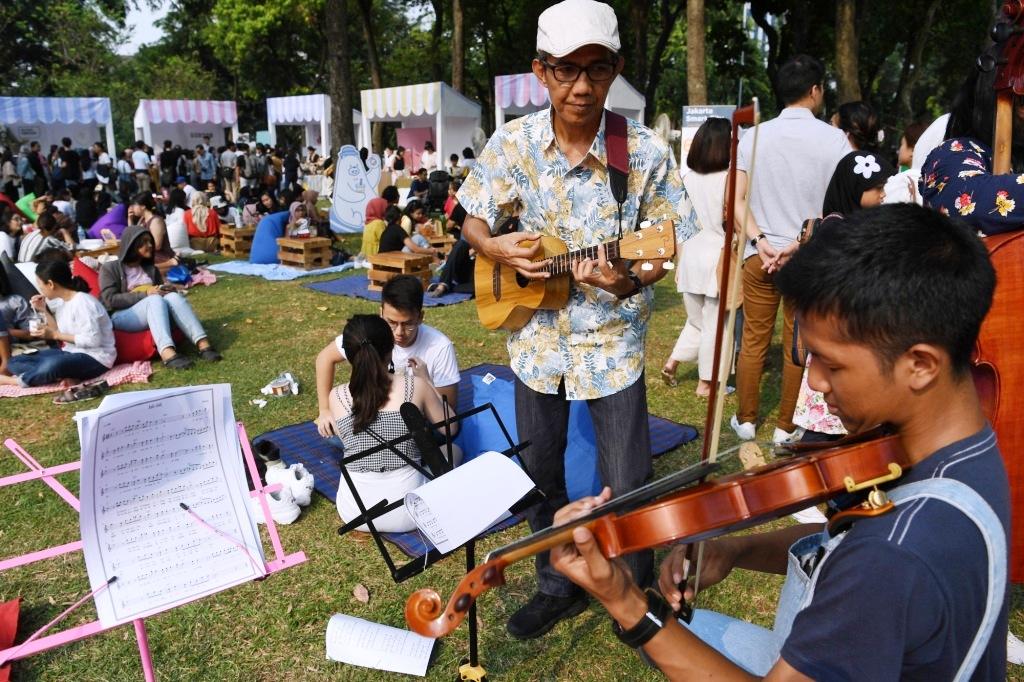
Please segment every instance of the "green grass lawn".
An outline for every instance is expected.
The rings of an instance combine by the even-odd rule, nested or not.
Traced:
[[[461,554],[404,583],[395,586],[371,541],[336,534],[340,521],[332,501],[316,496],[297,523],[279,528],[286,551],[305,551],[306,564],[147,620],[150,643],[159,680],[377,680],[400,676],[325,661],[324,635],[329,617],[340,612],[403,628],[404,599],[417,588],[434,587],[447,598],[464,572]],[[222,276],[215,286],[194,291],[190,299],[225,361],[178,372],[157,366],[149,384],[114,389],[125,390],[223,382],[232,384],[235,416],[245,423],[250,436],[316,416],[313,361],[318,351],[339,332],[349,315],[376,312],[372,302],[318,293],[301,287],[310,279],[277,283],[237,276]],[[508,586],[485,594],[479,605],[481,661],[492,680],[634,680],[659,678],[611,635],[608,618],[598,605],[537,641],[513,642],[504,631],[504,622],[533,591],[532,562],[523,562],[507,570]],[[15,680],[134,680],[142,678],[133,629],[123,628],[15,663]],[[0,557],[8,557],[79,539],[77,515],[43,484],[36,482],[0,489]],[[680,386],[669,389],[659,380],[659,370],[684,320],[683,306],[666,280],[657,286],[657,306],[648,339],[647,375],[650,412],[703,429],[706,402],[695,397],[696,370],[691,366],[680,367]],[[89,591],[80,552],[3,573],[0,577],[0,600],[24,598],[19,641]],[[46,466],[79,459],[72,406],[53,406],[50,396],[0,400],[0,438],[14,438]],[[478,324],[473,303],[427,310],[427,321],[445,331],[456,343],[460,366],[507,362],[503,333],[489,332]],[[727,581],[703,595],[699,604],[770,627],[781,578],[738,571]],[[460,659],[468,654],[465,625],[439,645],[427,679],[454,680]],[[302,384],[299,396],[271,400],[263,410],[248,403],[271,378],[289,369]],[[762,415],[769,415],[777,405],[780,355],[777,346],[772,349],[762,400]],[[697,459],[699,440],[656,460],[656,473],[661,476]],[[477,556],[525,534],[525,524],[481,541]],[[20,463],[5,449],[0,456],[0,476],[23,472]],[[1020,589],[1015,589],[1011,626],[1024,635]],[[95,618],[91,603],[71,616],[64,627]],[[352,596],[357,583],[370,589],[368,605]],[[77,493],[78,476],[62,475],[61,482]],[[731,430],[725,427],[723,448],[736,443]],[[767,420],[759,435],[769,438],[775,421]],[[1024,679],[1024,669],[1013,668],[1011,677]],[[734,398],[728,399],[726,418],[735,409]]]

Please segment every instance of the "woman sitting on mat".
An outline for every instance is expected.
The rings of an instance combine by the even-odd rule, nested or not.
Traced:
[[[347,457],[372,449],[383,443],[407,434],[408,430],[399,412],[402,403],[411,402],[421,410],[429,422],[436,423],[444,419],[442,400],[428,378],[426,364],[411,358],[409,371],[390,372],[394,339],[388,323],[378,315],[353,315],[343,330],[343,348],[352,368],[350,382],[334,388],[330,396],[330,408]],[[390,449],[384,449],[345,465],[365,509],[384,499],[396,501],[428,480],[425,476]],[[373,520],[376,529],[383,532],[406,532],[416,527],[404,508],[399,508]],[[353,520],[359,513],[359,508],[343,475],[337,494],[337,507],[342,520]],[[419,464],[422,455],[412,439],[394,446],[412,461]],[[453,458],[456,465],[461,461],[462,452],[453,446]]]
[[[150,330],[164,364],[173,369],[187,369],[193,365],[190,359],[178,353],[171,332],[171,320],[195,344],[203,360],[214,362],[221,360],[221,356],[212,346],[204,329],[189,304],[176,285],[166,284],[154,261],[155,246],[152,234],[142,226],[130,226],[122,236],[118,260],[104,263],[99,274],[100,298],[110,312],[115,329],[132,332]]]
[[[63,349],[47,348],[31,354],[23,354],[11,358],[8,363],[8,370],[12,376],[0,376],[0,384],[28,387],[49,384],[59,381],[76,382],[94,378],[104,373],[114,365],[116,354],[112,323],[102,305],[88,293],[89,286],[81,277],[73,277],[68,263],[60,258],[47,258],[36,266],[37,285],[42,294],[31,297],[31,307],[44,319],[33,328],[32,336],[38,339],[63,342]],[[47,301],[61,301],[52,315],[46,305]]]

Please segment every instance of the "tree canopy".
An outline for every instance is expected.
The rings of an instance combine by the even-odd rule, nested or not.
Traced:
[[[496,75],[528,71],[534,53],[536,18],[551,0],[149,0],[8,0],[0,5],[0,75],[8,85],[5,95],[106,96],[112,98],[117,139],[126,144],[133,138],[131,119],[139,98],[217,98],[237,100],[242,131],[265,128],[265,97],[323,92],[347,87],[331,77],[332,56],[336,65],[339,43],[347,43],[349,95],[357,107],[360,89],[437,80],[453,81],[453,32],[461,25],[462,60],[455,60],[465,93],[484,104],[483,127],[489,132],[493,119],[493,80]],[[688,87],[686,0],[611,0],[619,18],[626,79],[648,97],[649,120],[662,111],[678,122],[681,107],[706,93],[707,103],[735,103],[739,97],[759,96],[767,116],[777,110],[769,84],[780,63],[796,53],[809,53],[822,59],[829,68],[828,104],[835,108],[839,92],[858,93],[878,110],[889,132],[898,132],[912,120],[929,120],[947,109],[960,83],[982,49],[995,12],[995,0],[908,0],[898,3],[880,0],[767,0],[702,2],[689,9],[703,13],[703,42],[694,53],[704,52],[704,86]],[[130,56],[117,54],[117,47],[128,38],[127,11],[139,3],[169,8],[159,25],[164,37]],[[347,20],[339,33],[330,33],[327,26],[340,7]]]

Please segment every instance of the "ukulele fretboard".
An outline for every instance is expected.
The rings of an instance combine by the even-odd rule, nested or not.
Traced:
[[[547,269],[554,276],[571,273],[573,263],[584,259],[598,260],[600,249],[604,248],[606,260],[611,261],[619,258],[620,249],[618,240],[611,241],[552,257],[551,261]]]

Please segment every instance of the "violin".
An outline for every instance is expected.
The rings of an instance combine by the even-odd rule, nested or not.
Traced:
[[[509,564],[571,541],[574,528],[581,526],[589,528],[603,554],[610,558],[681,541],[694,542],[755,526],[822,502],[838,494],[874,489],[863,506],[835,515],[829,524],[845,522],[851,516],[877,515],[893,508],[877,486],[900,477],[911,464],[897,437],[873,432],[841,441],[803,455],[777,459],[764,465],[711,480],[703,480],[716,465],[706,464],[670,476],[595,508],[587,515],[562,526],[550,528],[491,552],[479,566],[465,576],[446,605],[435,590],[421,588],[406,601],[405,618],[411,629],[421,635],[435,638],[451,633],[465,618],[471,605],[485,592],[505,583],[504,570]],[[664,491],[688,476],[695,485],[665,495]]]

